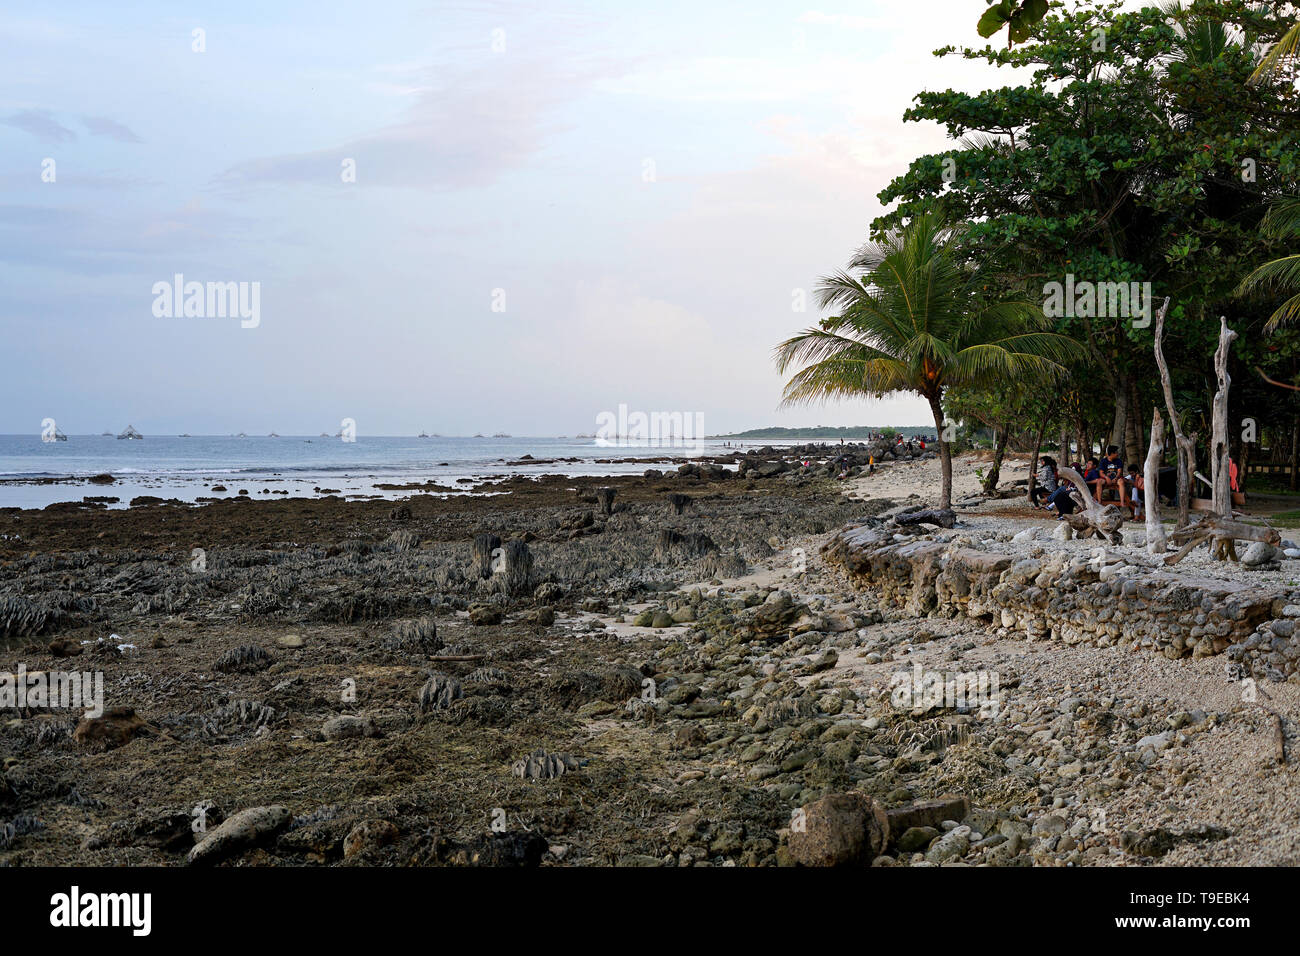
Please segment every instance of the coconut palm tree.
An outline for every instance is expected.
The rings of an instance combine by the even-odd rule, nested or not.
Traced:
[[[1293,254],[1264,263],[1244,278],[1236,290],[1239,295],[1257,292],[1278,292],[1289,297],[1278,307],[1265,326],[1266,331],[1271,331],[1300,317],[1300,254]],[[1269,238],[1280,238],[1300,234],[1300,197],[1291,197],[1280,201],[1272,207],[1262,223],[1261,230]]]
[[[963,227],[947,223],[935,214],[924,214],[860,250],[846,270],[820,279],[815,297],[822,308],[838,307],[840,313],[781,343],[774,351],[780,373],[799,363],[806,365],[785,385],[783,405],[911,392],[927,400],[938,432],[942,470],[942,508],[951,507],[952,487],[951,451],[942,404],[945,391],[1008,378],[1034,386],[1063,374],[1063,363],[1080,353],[1075,340],[1053,332],[1041,309],[1025,298],[989,299],[985,291],[994,284],[992,277],[971,261]]]

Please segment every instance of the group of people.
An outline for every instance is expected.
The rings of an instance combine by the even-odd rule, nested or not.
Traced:
[[[1121,508],[1131,509],[1135,520],[1142,519],[1145,494],[1145,481],[1141,470],[1137,464],[1124,465],[1120,457],[1119,447],[1111,445],[1101,460],[1091,456],[1084,464],[1073,463],[1069,466],[1082,475],[1085,484],[1097,502],[1102,502],[1107,491],[1113,491]],[[1055,513],[1059,521],[1084,505],[1073,483],[1060,479],[1056,459],[1045,455],[1041,460],[1034,492],[1035,505]]]

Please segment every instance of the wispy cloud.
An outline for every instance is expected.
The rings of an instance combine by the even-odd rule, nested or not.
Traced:
[[[82,116],[82,122],[91,135],[109,138],[120,142],[133,143],[142,143],[143,141],[136,133],[124,125],[106,117]]]
[[[357,183],[402,188],[450,189],[488,185],[508,170],[521,167],[542,150],[551,136],[569,127],[555,116],[559,109],[592,88],[604,71],[599,64],[566,68],[554,62],[490,56],[476,66],[433,70],[431,80],[402,90],[413,100],[403,120],[376,132],[316,150],[250,160],[227,169],[216,179],[218,187],[235,188],[267,184],[337,184],[344,159],[356,160]]]
[[[59,123],[48,110],[29,109],[20,111],[0,121],[0,123],[22,130],[46,142],[57,143],[71,142],[77,139],[75,132]]]

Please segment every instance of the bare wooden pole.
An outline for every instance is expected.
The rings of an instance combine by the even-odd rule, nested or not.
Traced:
[[[1163,352],[1162,343],[1164,324],[1170,302],[1167,296],[1157,313],[1154,337],[1154,352],[1160,375],[1171,430],[1174,437],[1177,456],[1177,477],[1178,517],[1176,527],[1180,530],[1189,524],[1189,496],[1191,492],[1191,472],[1194,465],[1195,452],[1194,437],[1184,435],[1174,401],[1170,375]]]
[[[1214,357],[1217,386],[1212,405],[1212,427],[1210,448],[1211,466],[1211,492],[1213,513],[1225,520],[1232,519],[1232,502],[1230,482],[1230,450],[1228,432],[1228,403],[1231,380],[1227,367],[1231,345],[1238,333],[1228,328],[1225,316],[1221,316],[1220,336]],[[1215,539],[1214,555],[1217,560],[1237,559],[1234,541],[1229,537]]]
[[[1231,344],[1238,336],[1236,332],[1228,328],[1225,317],[1221,315],[1221,325],[1218,345],[1214,358],[1217,386],[1212,405],[1211,470],[1213,511],[1225,519],[1232,518],[1232,505],[1230,481],[1230,454],[1228,430],[1228,402],[1231,380],[1227,367]]]
[[[1146,545],[1148,553],[1155,555],[1163,555],[1167,548],[1166,536],[1159,512],[1159,471],[1164,449],[1165,434],[1164,423],[1158,408],[1153,410],[1153,420],[1151,430],[1150,443],[1144,465],[1144,478],[1143,505],[1145,513]]]

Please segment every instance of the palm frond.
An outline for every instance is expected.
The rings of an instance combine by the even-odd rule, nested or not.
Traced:
[[[1291,197],[1278,201],[1270,208],[1261,225],[1261,230],[1267,237],[1278,238],[1295,233],[1300,233],[1300,197]]]
[[[1300,53],[1300,22],[1297,22],[1278,40],[1260,62],[1248,81],[1251,85],[1278,77],[1290,60]]]

